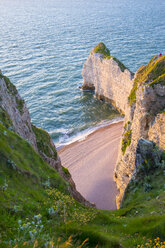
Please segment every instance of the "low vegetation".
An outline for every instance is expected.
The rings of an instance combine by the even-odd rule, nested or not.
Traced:
[[[157,57],[159,56],[154,56],[147,65],[145,65],[141,66],[137,72],[136,77],[134,81],[134,85],[130,93],[130,95],[128,99],[130,105],[132,105],[136,100],[136,92],[139,86],[142,85],[146,85],[154,87],[158,84],[161,85],[165,85],[165,54],[164,56]]]
[[[125,65],[116,58],[114,57],[112,57],[115,62],[117,62],[117,63],[120,68],[123,73],[125,69],[128,69],[129,70]]]
[[[3,78],[5,82],[9,93],[14,96],[17,94],[17,90],[15,86],[15,85],[12,84],[9,78],[1,74],[0,73],[0,78]]]
[[[21,115],[23,114],[23,108],[25,103],[24,100],[17,98],[16,99],[17,107]]]
[[[121,210],[107,211],[89,208],[84,206],[72,198],[68,190],[69,183],[62,178],[56,170],[49,166],[33,148],[29,142],[23,139],[15,133],[9,115],[1,106],[0,111],[0,216],[0,247],[7,248],[37,247],[56,248],[71,247],[75,248],[88,247],[108,248],[159,247],[164,247],[165,233],[165,152],[161,151],[155,146],[155,151],[160,157],[158,164],[148,157],[147,157],[143,164],[138,166],[136,176],[128,185]],[[55,159],[57,158],[57,152],[51,141],[49,134],[43,130],[38,128],[33,125],[33,130],[36,136],[38,149],[42,153]],[[123,153],[131,142],[131,123],[129,122],[124,126],[125,132],[123,138]],[[70,172],[66,168],[62,168],[66,175]]]
[[[121,149],[124,156],[126,149],[131,143],[132,132],[131,127],[131,122],[129,121],[125,124],[124,128],[124,132],[122,140],[122,147]]]
[[[128,100],[130,107],[134,102],[135,104],[136,98],[136,92],[138,88],[138,83],[136,79],[134,80],[134,84],[131,90],[130,94],[128,98]]]
[[[37,145],[39,152],[43,153],[47,156],[56,160],[57,158],[57,152],[54,146],[51,142],[51,139],[48,133],[44,130],[40,128],[38,128],[34,125],[32,125],[33,132],[34,132],[36,137],[37,143]]]
[[[12,130],[13,124],[7,112],[1,107],[0,108],[0,123],[2,124],[7,128],[11,128]]]
[[[91,52],[91,54],[96,53],[102,54],[104,59],[107,58],[109,59],[110,57],[110,52],[108,48],[106,47],[104,43],[100,42]]]
[[[102,42],[98,44],[91,52],[91,54],[96,53],[98,53],[102,55],[103,57],[103,59],[110,59],[112,58],[116,63],[117,61],[117,63],[123,73],[125,69],[128,69],[126,66],[115,57],[114,56],[110,56],[110,52],[108,48],[106,47],[104,43],[103,44]]]
[[[141,247],[155,238],[159,237],[160,245],[165,239],[165,210],[164,206],[165,202],[165,190],[164,186],[165,172],[164,166],[159,166],[148,171],[144,179],[140,173],[136,180],[130,183],[121,209],[114,211],[107,211],[87,208],[75,201],[70,195],[67,189],[68,184],[56,171],[43,161],[41,157],[34,150],[30,144],[8,129],[0,123],[0,199],[1,203],[0,208],[0,247],[75,247]],[[162,156],[162,165],[165,158]],[[147,184],[151,186],[146,190]]]

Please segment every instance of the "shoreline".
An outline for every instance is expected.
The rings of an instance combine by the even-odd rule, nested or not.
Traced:
[[[77,190],[85,197],[88,201],[96,203],[96,207],[99,209],[103,209],[108,210],[116,209],[116,196],[118,192],[113,176],[114,170],[116,164],[118,153],[118,149],[122,133],[123,121],[119,121],[100,128],[96,130],[90,134],[83,140],[76,141],[59,149],[58,152],[61,159],[62,165],[69,170],[76,185]]]
[[[74,135],[68,139],[68,142],[59,144],[56,144],[56,148],[58,152],[59,151],[63,148],[76,142],[80,142],[85,140],[89,136],[97,131],[103,129],[101,128],[107,127],[111,125],[116,124],[120,122],[123,122],[124,120],[124,118],[122,117],[117,117],[113,119],[108,121],[104,122],[101,123],[96,126],[93,126],[77,133],[78,134]]]

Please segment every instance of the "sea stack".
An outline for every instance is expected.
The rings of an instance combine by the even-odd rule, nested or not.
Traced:
[[[103,43],[99,43],[95,48],[91,50],[90,54],[87,60],[84,64],[82,73],[83,79],[83,84],[82,89],[95,89],[95,94],[98,98],[102,100],[106,100],[112,103],[120,112],[125,113],[128,107],[128,97],[130,93],[132,87],[132,83],[133,73],[127,68],[116,58],[110,55],[110,51]]]

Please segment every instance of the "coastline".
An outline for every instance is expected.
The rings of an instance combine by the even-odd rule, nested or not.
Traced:
[[[87,137],[99,130],[100,130],[105,127],[105,128],[113,124],[118,124],[116,123],[123,122],[124,120],[124,118],[120,116],[121,117],[117,117],[110,120],[100,122],[98,125],[94,126],[91,127],[79,132],[75,135],[74,135],[71,137],[67,139],[66,140],[66,141],[62,143],[56,144],[56,148],[58,151],[65,147],[67,147],[67,146],[72,144],[76,142],[84,141]]]
[[[100,209],[104,209],[109,210],[116,209],[116,202],[117,188],[113,178],[113,174],[117,158],[118,153],[118,149],[122,133],[123,121],[120,120],[119,122],[112,123],[96,130],[87,136],[85,139],[74,142],[61,148],[58,152],[64,167],[68,168],[76,185],[77,190],[85,197],[88,201],[96,203],[96,207]]]

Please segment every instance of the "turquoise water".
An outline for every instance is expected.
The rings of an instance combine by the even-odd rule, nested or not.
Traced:
[[[113,55],[119,59],[134,72],[136,71],[141,64],[147,63],[152,56],[161,52],[165,52],[164,44],[165,38],[165,1],[159,0],[81,0],[0,0],[0,68],[4,74],[10,77],[11,81],[16,85],[20,93],[27,103],[33,123],[49,132],[57,145],[61,144],[71,139],[81,131],[86,130],[101,123],[106,122],[115,117],[115,111],[109,106],[96,100],[91,93],[83,93],[78,88],[82,83],[81,73],[83,64],[88,56],[90,51],[98,42],[103,41],[108,47]]]

